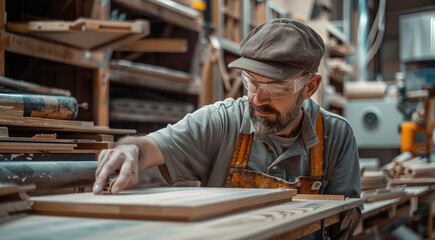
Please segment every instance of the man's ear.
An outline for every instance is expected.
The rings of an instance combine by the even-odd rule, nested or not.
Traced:
[[[311,97],[318,89],[322,80],[322,76],[320,75],[315,75],[307,82],[305,90],[305,94],[304,99],[307,99]]]

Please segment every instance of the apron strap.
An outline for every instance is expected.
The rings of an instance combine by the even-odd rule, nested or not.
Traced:
[[[254,133],[248,134],[240,133],[239,136],[237,143],[236,148],[233,154],[232,159],[230,166],[230,168],[238,168],[245,169],[247,165],[248,160],[251,148],[254,135]]]
[[[320,111],[316,120],[315,125],[315,129],[316,135],[318,139],[318,143],[314,146],[311,149],[311,176],[314,177],[323,177],[323,137],[324,139],[323,130],[324,125],[323,122],[323,116],[322,111]]]

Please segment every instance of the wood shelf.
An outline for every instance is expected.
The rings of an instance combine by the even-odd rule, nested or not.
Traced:
[[[188,28],[195,31],[202,31],[202,18],[200,12],[196,10],[175,2],[174,1],[152,0],[134,1],[136,0],[114,0],[113,3],[117,4],[139,13],[153,16],[161,19],[166,22],[179,26],[183,27]]]
[[[101,51],[101,49],[108,49],[107,45],[115,49],[120,46],[133,42],[149,34],[150,31],[149,22],[142,20],[137,20],[133,22],[129,21],[106,21],[82,18],[72,21],[43,21],[17,22],[8,22],[6,26],[7,31],[28,35],[73,47],[86,50],[92,50]],[[127,43],[122,40],[128,39]]]
[[[138,63],[122,60],[111,61],[110,68],[110,81],[131,86],[137,86],[171,91],[189,94],[199,94],[200,90],[199,83],[196,82],[194,76],[188,73],[180,71],[141,63]]]

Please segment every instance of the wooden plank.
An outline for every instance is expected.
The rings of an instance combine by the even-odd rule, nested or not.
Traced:
[[[435,178],[400,178],[398,179],[388,179],[388,186],[398,186],[402,185],[411,186],[428,186],[435,185]]]
[[[0,76],[4,76],[5,74],[5,42],[1,36],[0,37]],[[7,0],[0,0],[0,31],[4,31],[5,27],[6,19],[6,14],[5,1]]]
[[[171,81],[183,83],[191,83],[194,81],[193,76],[189,73],[177,70],[175,70],[159,66],[152,65],[121,60],[113,60],[110,64],[111,69],[115,68],[120,69],[124,69],[141,74],[156,78],[165,79]]]
[[[53,196],[36,197],[32,198],[33,204],[33,210],[44,213],[57,214],[57,215],[68,214],[91,216],[105,216],[127,218],[152,219],[173,220],[189,221],[207,218],[232,212],[250,209],[280,202],[290,201],[292,197],[296,195],[296,190],[256,189],[205,188],[150,188],[152,189],[126,191],[119,195],[94,195],[93,193],[73,194]]]
[[[179,26],[191,29],[198,32],[202,31],[202,24],[199,19],[199,12],[195,10],[189,8],[189,10],[185,7],[179,4],[182,8],[174,6],[175,2],[164,0],[146,0],[142,1],[130,0],[116,0],[112,2],[123,6],[137,12],[141,14],[150,15],[162,19],[166,22]]]
[[[43,58],[48,60],[67,64],[82,67],[94,69],[102,65],[104,61],[104,54],[100,53],[84,51],[54,43],[51,43],[44,41],[7,32],[0,30],[0,39],[2,39],[6,50],[18,54],[30,56],[37,58]]]
[[[43,86],[38,84],[27,82],[22,80],[18,80],[2,76],[0,76],[0,85],[3,86],[12,88],[20,90],[30,91],[35,92],[48,94],[57,95],[62,95],[67,97],[71,96],[71,92],[68,90]]]
[[[192,94],[199,94],[200,90],[199,84],[194,81],[192,76],[184,72],[171,70],[167,71],[162,71],[167,68],[161,68],[154,66],[143,64],[136,64],[129,66],[124,64],[122,65],[118,64],[126,62],[116,61],[111,64],[110,73],[110,81],[116,82],[120,84],[135,86],[146,87],[171,91],[176,92]],[[142,66],[139,68],[136,66]]]
[[[93,51],[100,52],[116,49],[123,46],[134,42],[148,35],[148,33],[144,33],[140,34],[131,34],[122,38],[123,39],[118,39],[115,41],[110,42],[98,47],[94,48]]]
[[[110,1],[106,0],[93,0],[93,4],[92,9],[91,18],[95,19],[104,20],[108,20],[110,16]]]
[[[344,195],[330,195],[318,194],[320,195],[314,194],[299,194],[293,198],[294,200],[298,199],[299,200],[321,200],[338,201],[343,201],[345,200]]]
[[[119,129],[109,128],[105,126],[92,126],[78,125],[74,125],[68,124],[74,121],[62,120],[55,120],[61,122],[54,123],[56,122],[49,122],[43,121],[47,119],[43,119],[34,121],[27,119],[33,119],[24,117],[20,119],[14,118],[8,119],[1,117],[0,120],[0,125],[7,126],[30,129],[56,131],[77,132],[100,133],[105,134],[135,134],[137,130],[129,129]],[[49,120],[54,120],[53,118]]]
[[[52,238],[77,239],[169,239],[175,240],[182,239],[205,239],[209,240],[232,239],[240,239],[261,240],[273,238],[280,235],[284,235],[290,231],[302,228],[311,223],[338,214],[346,209],[350,209],[360,205],[362,201],[357,198],[344,201],[330,201],[298,200],[267,207],[236,213],[203,221],[191,222],[122,220],[117,219],[72,217],[34,215],[30,215],[4,225],[0,229],[0,235],[7,236],[16,239],[43,239],[48,237]],[[29,229],[33,231],[18,231],[22,229]]]
[[[128,21],[105,21],[90,19],[80,18],[72,22],[70,21],[32,21],[23,23],[19,22],[11,22],[7,23],[6,27],[8,31],[35,36],[44,39],[87,50],[92,50],[110,43],[118,41],[132,34],[139,34],[139,38],[149,34],[149,22],[144,20]]]
[[[77,149],[94,149],[99,150],[111,148],[115,145],[114,144],[113,142],[95,142],[93,143],[77,143]]]
[[[44,151],[54,150],[63,151],[70,151],[74,149],[77,145],[77,144],[55,143],[33,143],[23,142],[19,143],[13,142],[1,142],[0,148],[0,152],[5,151],[35,150]]]
[[[187,52],[188,48],[187,39],[150,39],[149,38],[134,42],[116,49],[118,51],[125,51],[146,52],[164,52],[183,53]]]
[[[1,137],[0,135],[0,142],[25,142],[44,143],[76,143],[76,140],[72,139],[52,139],[36,138],[18,137]]]
[[[103,134],[65,134],[61,134],[57,137],[64,139],[79,139],[90,140],[99,141],[110,142],[114,142],[114,137],[113,135]]]
[[[93,93],[94,91],[93,98],[94,96],[93,103],[93,118],[96,124],[100,126],[109,126],[109,89],[110,85],[109,78],[109,69],[105,68],[100,68],[94,71],[93,88]]]
[[[36,126],[42,125],[47,126],[66,126],[91,127],[95,124],[91,121],[81,121],[73,120],[51,119],[47,118],[27,117],[23,117],[3,114],[1,110],[0,112],[0,122],[5,122],[4,124],[6,125],[13,126],[13,122],[15,121],[17,125],[14,126],[23,126],[22,125],[21,123],[29,124],[33,124]],[[11,122],[8,125],[7,122]]]

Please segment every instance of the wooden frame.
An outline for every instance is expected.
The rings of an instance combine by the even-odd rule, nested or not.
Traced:
[[[5,47],[6,43],[0,35],[0,76],[4,76],[5,74]],[[0,32],[3,31],[4,31],[6,22],[5,2],[7,0],[0,0]]]

